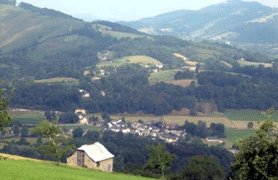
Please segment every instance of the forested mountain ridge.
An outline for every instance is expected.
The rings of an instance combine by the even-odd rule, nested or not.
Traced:
[[[239,0],[231,0],[226,2],[214,5],[198,10],[193,11],[181,10],[163,14],[150,18],[143,19],[136,21],[123,23],[139,30],[145,32],[152,34],[169,35],[173,35],[181,38],[190,39],[207,39],[231,43],[235,43],[239,44],[243,43],[248,44],[277,44],[278,40],[278,11],[277,9],[264,6],[256,2],[247,2]]]
[[[11,102],[12,107],[20,107],[42,109],[50,109],[64,111],[70,111],[76,108],[84,108],[91,112],[125,113],[143,113],[160,115],[184,108],[188,108],[194,115],[202,102],[208,102],[220,110],[224,110],[228,108],[244,108],[265,109],[272,105],[278,107],[276,100],[270,97],[276,96],[276,65],[265,55],[251,53],[234,47],[217,43],[185,41],[171,36],[156,36],[148,35],[118,24],[104,21],[98,21],[90,23],[83,21],[53,10],[38,8],[28,4],[21,3],[17,6],[4,4],[0,4],[0,16],[1,22],[0,27],[0,74],[1,78],[8,81],[16,89]],[[85,99],[80,92],[80,88],[89,94]],[[254,100],[254,95],[264,100],[259,103]],[[259,72],[265,73],[263,77],[258,76]],[[249,93],[251,88],[254,93]]]

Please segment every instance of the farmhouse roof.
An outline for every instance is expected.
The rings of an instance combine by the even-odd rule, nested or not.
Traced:
[[[97,162],[102,161],[106,159],[109,159],[114,157],[114,155],[109,152],[101,143],[97,142],[96,143],[89,145],[84,145],[79,148],[78,149],[78,150],[83,151],[94,161]]]

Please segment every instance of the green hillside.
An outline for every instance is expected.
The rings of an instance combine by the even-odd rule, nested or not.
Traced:
[[[123,24],[128,25],[141,31],[146,33],[160,35],[173,35],[181,38],[190,39],[206,39],[232,43],[243,46],[241,45],[243,44],[251,48],[253,44],[265,46],[267,44],[272,45],[277,48],[278,34],[278,9],[265,6],[257,2],[247,2],[240,0],[231,0],[194,11],[182,10],[176,11],[163,14],[153,17],[131,22],[123,22]],[[258,49],[256,47],[255,51],[262,51],[262,48]],[[275,50],[271,51],[267,51],[274,54]]]
[[[91,170],[79,168],[75,168],[69,167],[64,165],[58,166],[52,163],[46,162],[38,162],[27,160],[0,160],[0,166],[1,170],[0,179],[11,180],[19,179],[24,180],[36,179],[37,180],[49,179],[58,180],[87,180],[87,179],[94,180],[106,180],[110,179],[117,180],[145,180],[150,179],[141,177],[122,174],[116,173],[109,174]]]

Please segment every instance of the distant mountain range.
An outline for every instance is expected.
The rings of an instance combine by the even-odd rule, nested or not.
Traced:
[[[162,35],[172,35],[187,39],[205,39],[223,41],[228,43],[231,42],[237,43],[275,44],[278,42],[278,9],[267,7],[255,2],[246,2],[239,0],[229,0],[229,1],[204,8],[196,11],[190,10],[182,10],[168,13],[132,22],[123,22],[123,24],[137,29],[140,31],[151,34]]]

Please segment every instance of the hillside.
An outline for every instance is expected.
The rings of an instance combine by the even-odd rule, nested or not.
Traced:
[[[150,18],[148,18],[132,22],[123,23],[146,33],[164,35],[172,35],[187,39],[207,39],[233,43],[260,44],[277,44],[278,40],[278,10],[276,9],[264,6],[256,2],[246,2],[239,0],[231,0],[226,2],[211,6],[195,11],[181,10],[160,15]]]
[[[17,77],[26,77],[37,80],[51,78],[60,77],[81,78],[85,69],[93,69],[100,59],[98,55],[110,52],[111,56],[109,60],[113,60],[128,56],[145,55],[158,60],[162,63],[170,66],[175,65],[181,66],[184,64],[172,54],[179,53],[189,58],[200,62],[213,61],[220,61],[224,59],[229,62],[235,62],[241,58],[250,59],[253,61],[260,61],[268,59],[266,56],[253,55],[233,47],[213,43],[205,42],[198,43],[180,40],[176,38],[170,37],[151,36],[125,26],[114,23],[103,21],[97,21],[88,23],[57,11],[43,8],[38,8],[26,3],[22,3],[17,6],[8,5],[0,3],[0,17],[1,21],[0,28],[0,66],[1,70],[0,75],[5,79],[17,79]]]
[[[89,179],[92,180],[105,180],[109,179],[118,180],[125,180],[123,179],[132,180],[146,180],[151,178],[145,178],[137,176],[128,175],[116,173],[109,174],[91,170],[80,168],[75,168],[64,165],[58,166],[56,164],[49,162],[29,160],[28,159],[14,156],[12,156],[12,159],[20,159],[18,160],[0,160],[0,166],[1,170],[0,179],[12,180],[17,179],[27,180],[34,179],[38,180],[43,179],[50,179],[57,180],[64,179],[71,180],[69,179],[76,180],[76,179],[85,180]]]
[[[277,106],[275,99],[270,98],[276,95],[276,87],[270,87],[275,84],[276,74],[275,65],[268,56],[249,52],[227,45],[205,41],[197,42],[188,41],[170,36],[156,36],[145,34],[134,29],[115,23],[105,21],[85,22],[54,10],[38,8],[26,3],[22,3],[17,6],[0,3],[0,16],[1,22],[0,35],[0,77],[8,82],[15,90],[11,102],[12,107],[43,110],[49,109],[67,112],[79,108],[84,108],[93,113],[101,112],[116,113],[143,113],[160,115],[187,108],[194,112],[201,102],[206,101],[213,102],[220,110],[245,108],[256,109],[267,109],[270,105]],[[254,95],[265,100],[258,103],[252,99]],[[80,90],[86,91],[90,95],[84,98]],[[256,73],[265,73],[264,77],[259,77]],[[257,89],[254,93],[249,93],[249,89]],[[262,69],[264,65],[274,69]],[[219,74],[223,75],[223,79],[219,79]],[[251,69],[254,67],[261,67],[261,69]],[[226,89],[232,90],[229,93]]]

